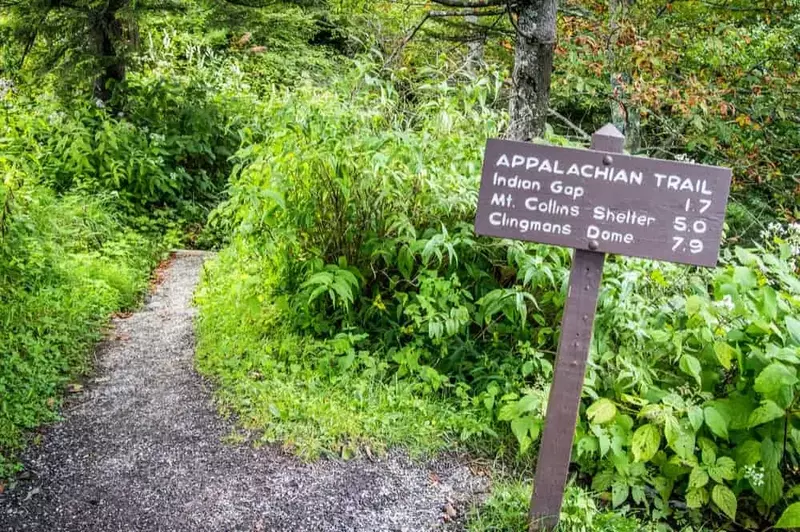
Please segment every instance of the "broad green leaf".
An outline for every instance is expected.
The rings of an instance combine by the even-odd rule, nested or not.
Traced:
[[[694,455],[695,439],[695,434],[686,427],[681,425],[673,416],[668,416],[665,421],[664,431],[669,447],[673,449],[678,456],[686,460],[690,459]]]
[[[712,441],[706,438],[699,438],[698,443],[701,449],[702,463],[708,466],[716,464],[716,447]]]
[[[779,502],[783,496],[783,490],[784,482],[780,471],[774,467],[765,467],[763,479],[762,483],[752,486],[754,492],[759,495],[768,506],[772,506]]]
[[[596,474],[592,480],[592,489],[596,491],[605,491],[609,489],[612,485],[616,477],[615,473],[613,469],[606,469]]]
[[[693,295],[686,299],[685,308],[687,313],[690,317],[695,315],[699,313],[703,305],[703,300],[698,296]]]
[[[789,506],[783,513],[773,528],[783,529],[796,528],[800,528],[800,501]]]
[[[727,421],[719,411],[714,406],[706,406],[703,411],[706,424],[714,435],[720,438],[728,439]]]
[[[645,502],[646,498],[644,487],[640,485],[636,485],[631,487],[631,496],[636,504],[642,504]]]
[[[601,398],[593,403],[586,411],[587,415],[592,422],[598,424],[604,424],[613,420],[617,413],[617,409],[613,402],[606,398]]]
[[[777,318],[778,305],[777,294],[773,288],[769,286],[763,286],[760,291],[761,293],[761,298],[760,305],[762,314],[770,320],[773,321]]]
[[[526,395],[519,400],[516,404],[516,408],[518,413],[522,414],[523,413],[531,412],[537,409],[541,406],[541,402],[540,398],[536,395],[531,393]]]
[[[414,258],[407,245],[403,245],[398,254],[398,269],[405,279],[410,279],[413,271],[414,262]]]
[[[689,482],[688,486],[690,490],[691,489],[701,488],[707,484],[709,480],[709,475],[703,468],[699,467],[694,467],[691,472],[689,478]]]
[[[751,413],[748,419],[748,424],[751,428],[768,422],[781,417],[784,416],[784,410],[779,407],[776,403],[770,400],[762,401],[762,404]]]
[[[632,438],[632,451],[634,455],[634,460],[638,462],[645,462],[650,460],[656,453],[660,445],[661,433],[656,425],[648,424],[637,429]]]
[[[758,441],[750,439],[736,446],[735,451],[737,464],[741,467],[748,465],[756,465],[761,459],[761,445]]]
[[[735,349],[725,342],[716,342],[714,346],[714,351],[718,360],[722,366],[726,369],[730,369],[732,360],[736,357],[736,353]]]
[[[695,378],[699,386],[702,385],[700,373],[702,369],[701,365],[698,359],[692,355],[684,354],[681,358],[679,364],[680,369],[686,374]]]
[[[529,435],[530,430],[533,428],[534,422],[532,416],[526,416],[515,419],[511,422],[511,429],[518,441],[520,445],[520,452],[523,453],[528,449],[532,441]]]
[[[745,267],[735,267],[733,276],[734,280],[742,290],[742,292],[755,288],[757,285],[757,277],[755,273],[752,269]]]
[[[617,507],[624,503],[627,499],[629,494],[629,487],[627,483],[622,479],[618,479],[613,483],[612,488],[612,503],[613,507]]]
[[[688,409],[687,414],[689,421],[696,432],[702,427],[704,419],[704,415],[703,410],[700,406],[693,406]]]
[[[591,432],[596,436],[600,451],[601,456],[605,456],[611,448],[611,440],[608,434],[608,431],[599,425],[593,424],[590,427]]]
[[[761,461],[764,466],[768,468],[777,468],[781,460],[783,452],[783,448],[781,444],[772,440],[770,437],[766,437],[761,443]]]
[[[736,465],[733,459],[726,457],[719,457],[714,465],[708,467],[708,473],[711,478],[721,484],[724,480],[733,480],[736,475]]]
[[[762,370],[755,380],[754,387],[755,391],[767,397],[773,397],[779,393],[784,387],[791,387],[798,382],[795,369],[778,362],[774,362]]]
[[[713,405],[723,414],[728,424],[728,430],[744,430],[749,428],[748,421],[749,415],[755,410],[758,405],[750,395],[742,395],[734,393],[728,399],[713,401]]]
[[[753,267],[758,265],[759,261],[757,255],[745,249],[740,247],[736,247],[734,252],[738,260],[744,265]]]
[[[670,496],[672,492],[674,486],[674,482],[662,476],[652,479],[652,483],[653,487],[657,490],[662,499],[667,500]]]
[[[708,493],[705,488],[697,488],[693,489],[689,489],[686,494],[686,503],[689,508],[700,508],[705,505],[708,501]]]
[[[800,345],[800,320],[797,319],[791,316],[786,316],[785,321],[786,328],[790,335],[795,345]]]
[[[757,335],[768,335],[772,333],[772,327],[770,323],[764,320],[756,319],[751,322],[748,326],[746,330],[748,334],[756,336]]]
[[[730,519],[734,520],[736,515],[737,507],[737,500],[735,494],[727,487],[721,484],[716,484],[712,490],[711,496],[713,501]]]

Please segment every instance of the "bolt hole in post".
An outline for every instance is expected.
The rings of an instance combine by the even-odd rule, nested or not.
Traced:
[[[487,141],[475,222],[475,234],[574,248],[574,252],[556,362],[535,474],[529,525],[531,531],[552,530],[557,526],[567,477],[605,257],[609,253],[710,267],[716,266],[731,177],[730,169],[710,166],[629,156],[622,153],[624,136],[610,123],[594,133],[590,150],[495,139]]]

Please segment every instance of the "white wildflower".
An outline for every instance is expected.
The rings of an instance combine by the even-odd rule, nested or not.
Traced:
[[[764,468],[751,465],[747,465],[744,469],[744,478],[746,478],[754,488],[761,487],[764,483]]]
[[[61,123],[66,116],[65,112],[59,111],[54,111],[48,115],[47,120],[50,125],[55,125]]]
[[[12,81],[7,79],[0,78],[0,99],[2,99],[12,92],[14,86]]]
[[[734,310],[735,306],[731,296],[726,294],[722,299],[713,303],[715,307],[725,309],[729,311]]]

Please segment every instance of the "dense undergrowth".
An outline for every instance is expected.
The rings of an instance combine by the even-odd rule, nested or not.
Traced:
[[[29,440],[30,430],[56,418],[64,385],[90,369],[90,353],[111,313],[133,309],[147,288],[151,270],[170,248],[205,243],[201,226],[211,206],[217,201],[231,168],[229,158],[238,147],[247,107],[218,66],[223,62],[208,48],[176,57],[170,31],[154,29],[140,69],[128,78],[125,98],[107,102],[90,100],[81,90],[64,90],[54,83],[26,84],[0,79],[0,330],[0,486],[19,469],[18,453]]]
[[[427,8],[340,2],[308,8],[282,4],[265,10],[221,8],[219,3],[190,2],[183,12],[142,15],[127,77],[109,101],[96,101],[70,84],[83,72],[65,55],[41,84],[29,69],[0,86],[0,476],[12,473],[27,431],[55,417],[62,385],[87,368],[87,354],[110,313],[134,306],[147,285],[148,273],[166,248],[180,245],[221,246],[219,257],[207,265],[198,294],[198,369],[218,382],[218,403],[260,442],[278,442],[302,457],[371,455],[398,444],[417,456],[453,449],[496,460],[498,471],[493,497],[470,513],[470,530],[524,530],[531,469],[543,424],[570,264],[569,250],[476,237],[472,228],[482,153],[486,138],[502,134],[506,125],[508,45],[503,33],[490,34],[484,67],[472,72],[434,41],[417,39],[395,56],[401,33]],[[720,266],[712,271],[615,256],[607,262],[573,456],[573,471],[561,521],[563,530],[651,530],[760,529],[799,518],[800,424],[797,404],[800,358],[800,229],[797,225],[795,124],[792,20],[750,25],[690,1],[648,18],[653,2],[636,2],[619,25],[615,55],[598,43],[611,40],[602,2],[563,6],[553,85],[553,106],[559,113],[543,140],[570,146],[609,118],[609,74],[631,64],[626,90],[616,94],[641,132],[636,152],[733,166],[736,184]],[[49,50],[39,45],[28,62],[46,63]],[[0,61],[14,56],[14,47],[2,45]],[[9,35],[7,20],[0,17],[0,34]]]

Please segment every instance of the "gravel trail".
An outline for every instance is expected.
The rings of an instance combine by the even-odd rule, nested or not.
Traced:
[[[205,256],[198,253],[178,253],[163,281],[141,310],[126,318],[115,319],[113,333],[96,349],[96,373],[80,396],[66,406],[63,421],[43,431],[42,445],[31,447],[24,458],[28,477],[0,496],[0,531],[95,532],[116,531],[428,531],[457,525],[443,525],[443,510],[450,502],[460,512],[472,496],[485,490],[485,481],[452,457],[416,464],[397,451],[378,461],[362,459],[344,462],[323,460],[307,465],[271,446],[259,449],[224,442],[232,427],[216,415],[207,384],[193,371],[194,348],[192,295]]]

